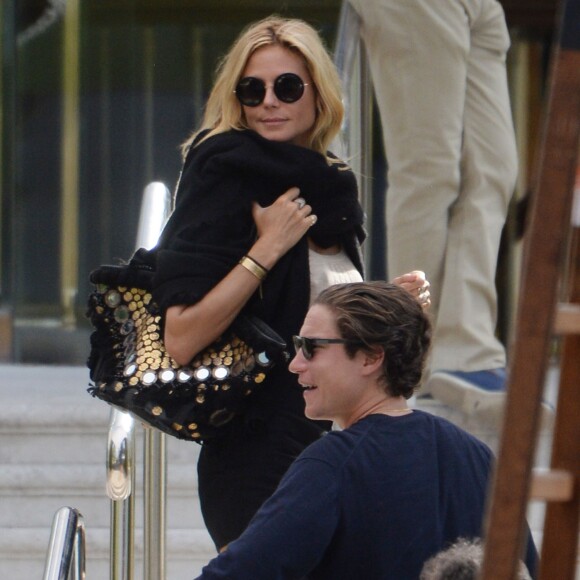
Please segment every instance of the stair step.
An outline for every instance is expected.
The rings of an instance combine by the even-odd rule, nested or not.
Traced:
[[[48,457],[59,463],[78,463],[83,464],[104,462],[111,407],[105,403],[90,396],[86,391],[88,384],[88,370],[81,367],[41,367],[22,365],[0,365],[0,400],[4,401],[0,409],[0,463],[44,463]],[[183,441],[167,436],[167,463],[181,462],[195,465],[201,447],[193,442]],[[136,456],[139,461],[142,456],[142,444],[144,429],[141,422],[135,421],[135,427],[137,451]]]
[[[70,464],[51,464],[17,465],[0,465],[0,502],[4,505],[0,511],[0,526],[9,527],[16,522],[25,521],[28,526],[50,525],[50,518],[62,505],[72,505],[82,512],[87,526],[108,526],[110,521],[110,501],[105,492],[105,467],[96,465],[78,466]],[[182,528],[191,527],[203,529],[204,525],[197,496],[197,484],[194,466],[169,465],[167,478],[166,519],[168,528]],[[143,518],[143,497],[141,481],[137,477],[135,501],[135,520],[137,525],[141,525]]]
[[[43,527],[21,527],[8,529],[0,529],[0,578],[15,580],[42,577],[50,538],[50,525]],[[167,531],[166,544],[166,580],[182,580],[196,576],[204,565],[215,556],[215,549],[206,531],[196,529],[171,529]],[[109,577],[109,548],[110,534],[109,529],[104,527],[86,527],[87,578],[98,580]],[[135,529],[135,550],[136,570],[142,570],[143,547],[143,534],[141,529]],[[139,571],[134,577],[143,577]]]
[[[99,431],[93,432],[81,429],[75,432],[37,431],[32,428],[6,433],[0,432],[0,464],[19,463],[45,463],[48,457],[58,463],[79,464],[105,464],[106,458],[108,424]],[[165,436],[166,446],[166,455],[168,464],[177,463],[183,463],[195,466],[201,447],[195,443],[179,440],[169,436]],[[142,464],[143,452],[143,429],[139,423],[135,425],[135,459],[138,465]]]
[[[111,407],[86,393],[89,381],[87,368],[79,367],[16,365],[0,365],[0,397],[4,404],[0,408],[0,578],[14,580],[42,577],[54,514],[63,506],[74,506],[83,514],[87,538],[87,577],[98,580],[109,577],[109,543],[110,501],[105,493],[107,436]],[[215,555],[215,549],[203,524],[197,496],[196,462],[201,447],[193,443],[165,437],[167,447],[166,580],[180,580],[195,577],[203,565]],[[136,577],[141,577],[143,502],[142,498],[144,430],[140,422],[136,422],[135,461],[136,476],[135,505],[135,529]]]
[[[102,465],[78,465],[53,463],[31,464],[0,464],[0,493],[15,492],[29,495],[61,493],[75,490],[83,495],[103,492],[105,483],[105,466],[104,461]],[[181,495],[196,495],[197,485],[195,474],[195,467],[181,464],[169,464],[167,470],[167,483],[172,492]]]

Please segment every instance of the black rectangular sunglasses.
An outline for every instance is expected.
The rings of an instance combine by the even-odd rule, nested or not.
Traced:
[[[320,345],[329,344],[361,344],[363,343],[347,340],[348,339],[330,338],[309,338],[295,335],[292,337],[296,354],[301,349],[306,360],[310,360],[314,357],[315,348]]]
[[[277,77],[274,82],[273,87],[274,93],[279,100],[285,103],[293,103],[299,100],[304,94],[304,88],[309,85],[303,82],[299,76],[293,73],[284,73]],[[264,81],[255,77],[244,77],[238,83],[234,92],[242,105],[250,107],[255,107],[259,105],[264,101],[266,93],[266,85]]]

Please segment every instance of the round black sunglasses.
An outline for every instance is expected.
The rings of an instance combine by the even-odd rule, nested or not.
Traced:
[[[284,73],[277,77],[273,84],[274,93],[279,100],[285,103],[293,103],[299,100],[304,94],[304,88],[309,85],[303,82],[299,76],[293,73]],[[266,95],[266,85],[263,80],[253,77],[244,77],[238,83],[234,92],[242,105],[250,107],[255,107],[259,105],[263,102]]]
[[[335,338],[309,338],[296,335],[292,337],[294,346],[296,353],[301,349],[305,359],[310,360],[313,358],[316,347],[325,344],[344,344],[361,345],[361,342]]]

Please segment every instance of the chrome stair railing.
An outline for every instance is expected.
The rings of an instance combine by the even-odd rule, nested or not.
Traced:
[[[107,451],[107,493],[111,501],[110,576],[111,580],[134,580],[134,563],[135,449],[135,421],[129,413],[116,409],[111,409]],[[143,474],[144,482],[144,580],[163,580],[165,576],[165,514],[166,492],[166,443],[164,433],[151,429],[145,429]],[[136,243],[136,247],[152,248],[156,243],[163,227],[171,211],[171,198],[169,190],[162,183],[153,182],[144,189]]]
[[[85,557],[85,531],[83,518],[78,510],[68,507],[63,507],[58,510],[54,516],[44,573],[43,580],[66,580],[72,577],[73,580],[85,580],[86,576]]]
[[[135,482],[134,460],[135,446],[135,421],[129,413],[116,409],[111,409],[107,448],[107,475],[106,490],[111,502],[110,553],[110,580],[134,580],[134,528]]]

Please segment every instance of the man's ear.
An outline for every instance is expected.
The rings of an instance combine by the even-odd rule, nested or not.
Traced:
[[[363,374],[368,375],[374,374],[373,373],[378,370],[381,370],[385,356],[384,350],[378,347],[368,351],[362,351],[361,353],[363,356]]]

